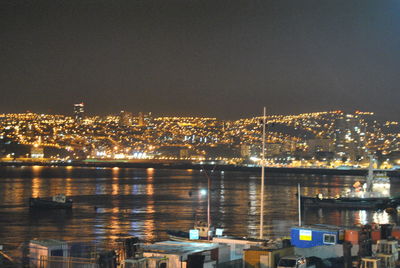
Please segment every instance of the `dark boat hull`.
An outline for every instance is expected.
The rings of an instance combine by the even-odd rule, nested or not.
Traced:
[[[199,239],[195,240],[193,240],[189,239],[189,233],[187,232],[172,230],[168,230],[166,231],[169,236],[170,239],[174,241],[186,242],[190,241],[191,242],[208,242],[210,241],[206,238],[208,237],[199,237]]]
[[[325,198],[319,199],[321,198],[313,197],[301,196],[301,203],[304,207],[331,208],[335,208],[358,209],[382,209],[386,208],[391,205],[392,199],[388,197],[384,198],[343,198]]]
[[[35,209],[35,208],[46,209],[71,209],[73,204],[73,202],[69,200],[68,200],[64,203],[57,202],[50,200],[39,198],[30,198],[29,201],[29,207]]]

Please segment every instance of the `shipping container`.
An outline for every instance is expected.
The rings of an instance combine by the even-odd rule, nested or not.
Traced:
[[[329,245],[342,244],[344,237],[344,229],[334,226],[329,226],[319,225],[317,226],[307,226],[301,227],[297,226],[291,228],[291,242],[293,246],[301,248],[308,248],[318,246]]]

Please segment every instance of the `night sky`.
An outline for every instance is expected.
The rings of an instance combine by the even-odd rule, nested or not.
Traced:
[[[235,119],[260,114],[264,105],[270,114],[286,114],[341,109],[351,112],[355,110],[372,111],[383,119],[400,121],[400,1],[336,0],[303,1],[231,0],[153,0],[106,1],[96,0],[1,0],[0,5],[0,112],[23,112],[28,110],[40,113],[72,114],[72,103],[84,101],[88,114],[117,114],[121,110],[151,112],[155,115],[210,116],[226,119]]]

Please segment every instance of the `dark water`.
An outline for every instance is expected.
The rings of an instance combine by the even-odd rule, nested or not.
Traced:
[[[203,172],[192,170],[173,170],[59,167],[0,167],[0,241],[10,253],[15,253],[23,242],[35,238],[45,239],[49,238],[73,241],[94,241],[100,246],[109,245],[122,234],[137,236],[148,241],[167,239],[165,229],[176,229],[189,230],[196,218],[206,220],[207,206],[207,196],[201,196],[200,191],[207,188],[207,180]],[[260,177],[258,173],[240,172],[212,172],[211,212],[213,224],[225,228],[228,234],[253,237],[257,237],[259,232],[260,188]],[[267,174],[266,180],[264,234],[269,237],[287,235],[291,225],[296,224],[298,219],[296,194],[297,183],[301,183],[303,194],[315,196],[320,191],[328,195],[338,194],[345,187],[350,187],[355,181],[364,178],[347,176],[298,175],[288,174]],[[305,224],[318,223],[350,226],[354,224],[397,222],[397,216],[393,217],[384,212],[376,212],[323,209],[309,210],[303,211]],[[52,211],[30,212],[27,206],[28,197],[51,196],[62,192],[74,199],[74,207],[72,211]],[[392,192],[400,192],[400,183],[392,179]]]

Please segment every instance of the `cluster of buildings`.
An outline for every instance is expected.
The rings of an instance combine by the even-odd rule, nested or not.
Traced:
[[[230,164],[258,164],[262,156],[262,117],[257,117],[235,120],[220,120],[216,118],[190,117],[157,117],[149,113],[134,114],[124,110],[118,114],[106,116],[86,116],[83,102],[73,105],[73,116],[29,113],[11,114],[0,114],[0,156],[4,161],[38,159],[56,161],[89,160],[162,160],[209,161]],[[373,113],[357,111],[353,113],[346,113],[341,110],[293,115],[272,115],[266,117],[266,143],[265,158],[268,165],[275,166],[302,167],[355,167],[368,165],[368,155],[373,154],[379,159],[378,166],[385,168],[390,168],[400,164],[400,127],[398,122],[383,122],[376,120]]]
[[[398,267],[399,261],[398,242],[400,229],[388,224],[377,226],[366,225],[359,227],[346,228],[338,226],[326,225],[293,226],[290,231],[290,237],[265,240],[221,235],[210,237],[208,241],[201,241],[197,238],[189,237],[180,241],[162,241],[154,243],[144,243],[135,237],[121,237],[107,247],[103,248],[91,243],[66,241],[50,239],[39,240],[39,239],[30,240],[28,246],[23,246],[23,258],[14,260],[10,258],[0,257],[4,264],[9,260],[9,267],[74,267],[78,266],[91,268],[100,267],[110,268],[114,267],[127,268],[156,268],[167,267],[208,268],[218,267],[251,268],[259,267],[274,268],[305,268],[330,267],[393,268]]]

